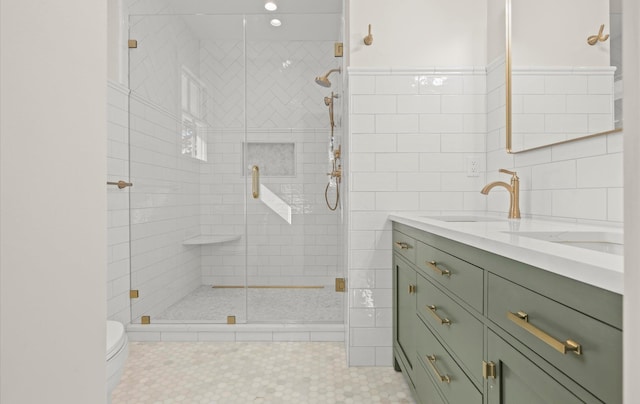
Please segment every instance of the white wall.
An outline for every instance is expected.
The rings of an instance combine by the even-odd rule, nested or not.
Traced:
[[[131,188],[120,189],[115,186],[109,186],[107,191],[107,315],[109,319],[127,324],[131,322],[130,299],[129,292],[131,288],[130,263],[129,193]],[[129,141],[128,88],[109,80],[107,91],[107,180],[113,182],[129,180]]]
[[[487,62],[490,63],[499,58],[504,58],[506,51],[506,35],[505,24],[506,20],[505,7],[505,0],[487,0]]]
[[[487,7],[486,1],[468,0],[449,1],[429,0],[407,0],[399,1],[377,0],[350,0],[349,18],[349,61],[351,67],[389,67],[458,66],[486,65]],[[372,24],[373,44],[369,46],[364,46],[363,39],[367,34],[368,24]]]
[[[68,0],[53,2],[26,0],[1,0],[0,5],[0,89],[0,188],[0,300],[0,401],[4,403],[105,403],[106,236],[106,124],[106,2],[99,0]]]
[[[604,34],[608,34],[610,30],[609,17],[609,0],[564,0],[560,2],[553,0],[539,0],[535,2],[519,1],[512,1],[512,60],[514,65],[545,66],[609,66],[609,49],[610,41],[599,42],[591,47],[586,41],[589,36],[598,34],[601,23],[605,25]]]
[[[636,270],[640,265],[640,249],[628,247],[640,245],[640,216],[637,208],[640,204],[640,189],[638,179],[640,172],[640,160],[636,157],[640,156],[640,119],[637,113],[640,108],[640,31],[637,23],[640,19],[640,6],[636,0],[623,0],[624,18],[623,24],[624,34],[624,69],[627,73],[625,77],[625,102],[624,106],[626,119],[624,124],[626,133],[624,141],[625,155],[625,246],[625,251],[624,332],[623,336],[624,342],[623,350],[624,354],[624,378],[623,382],[624,394],[623,399],[626,404],[632,404],[638,402],[638,389],[637,382],[640,378],[640,348],[637,342],[640,338],[640,325],[637,314],[640,309],[640,273]]]

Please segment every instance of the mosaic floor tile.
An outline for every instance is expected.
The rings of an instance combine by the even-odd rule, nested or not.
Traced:
[[[236,315],[237,321],[242,322],[246,320],[244,314],[246,304],[248,306],[249,321],[257,322],[343,322],[343,304],[344,294],[338,293],[329,288],[315,289],[247,289],[246,294],[244,289],[213,288],[209,286],[202,286],[154,318],[154,324],[165,320],[174,321],[202,321],[225,322],[228,315]]]
[[[122,380],[112,395],[113,404],[154,404],[158,403],[223,404],[267,403],[272,404],[307,404],[358,403],[414,404],[410,391],[402,375],[391,368],[381,367],[347,367],[343,343],[260,343],[156,342],[152,343],[131,342],[129,357]]]

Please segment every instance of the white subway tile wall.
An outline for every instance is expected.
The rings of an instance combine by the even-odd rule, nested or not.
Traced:
[[[582,68],[578,70],[560,67],[555,68],[549,67],[539,68],[527,66],[520,66],[512,71],[513,117],[513,133],[517,134],[513,140],[513,150],[526,149],[590,134],[612,130],[614,126],[614,70],[610,68]]]
[[[487,200],[465,196],[478,192],[484,182],[484,173],[477,177],[466,177],[465,156],[475,156],[483,168],[486,145],[486,123],[487,99],[486,73],[473,68],[437,73],[438,69],[399,72],[350,70],[349,78],[351,107],[350,113],[349,194],[349,287],[349,308],[350,320],[349,363],[353,366],[388,366],[392,364],[391,343],[391,227],[386,218],[390,211],[485,211]]]

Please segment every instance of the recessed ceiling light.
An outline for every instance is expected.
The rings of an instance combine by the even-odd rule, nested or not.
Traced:
[[[272,0],[266,0],[265,5],[264,4],[265,9],[269,11],[273,11],[277,10],[277,4]]]
[[[275,27],[278,27],[282,25],[282,22],[278,19],[272,19],[270,22],[271,25]]]

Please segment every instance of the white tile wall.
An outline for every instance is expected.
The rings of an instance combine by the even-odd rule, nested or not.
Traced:
[[[467,155],[479,157],[483,162],[486,145],[486,74],[471,68],[434,74],[437,69],[391,73],[387,70],[375,71],[349,70],[351,109],[350,113],[349,194],[349,286],[350,329],[349,363],[354,366],[391,366],[391,279],[390,224],[386,219],[390,211],[416,211],[485,210],[486,200],[466,197],[481,187],[484,177],[470,178],[466,176],[464,163]]]
[[[617,225],[622,225],[622,143],[623,133],[618,133],[585,139],[510,155],[504,152],[504,92],[504,76],[500,61],[488,66],[489,101],[488,116],[489,120],[486,151],[487,161],[487,181],[508,179],[497,172],[499,168],[515,169],[518,173],[521,181],[521,212],[525,216],[557,220],[582,221],[600,221]],[[559,74],[543,77],[539,75],[527,75],[525,79],[513,84],[521,90],[513,90],[535,94],[565,94],[577,93],[576,97],[586,98],[591,94],[609,94],[612,90],[612,78],[608,75],[592,75],[582,73],[573,75]],[[551,125],[559,129],[566,129],[569,123],[587,126],[591,123],[584,121],[584,114],[553,114],[538,122],[533,117],[523,128],[533,132]],[[489,212],[505,212],[508,206],[508,199],[503,192],[492,192],[487,198]],[[610,117],[606,117],[607,125],[611,125]]]
[[[575,70],[561,67],[553,68],[539,68],[527,66],[520,66],[512,71],[513,117],[513,132],[518,136],[514,136],[513,149],[518,150],[536,147],[543,144],[553,143],[592,133],[608,131],[614,129],[614,71],[609,69],[585,69]]]

